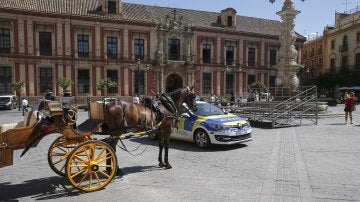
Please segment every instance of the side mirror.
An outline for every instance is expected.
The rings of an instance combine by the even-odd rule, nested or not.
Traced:
[[[180,116],[184,118],[190,118],[190,115],[187,113],[182,113]]]

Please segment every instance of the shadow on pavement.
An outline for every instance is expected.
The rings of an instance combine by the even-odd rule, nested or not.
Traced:
[[[129,174],[145,172],[157,170],[163,170],[165,169],[155,165],[153,166],[137,166],[127,167],[123,167],[121,168],[123,172],[123,175],[125,175]],[[121,175],[120,177],[122,177]],[[116,178],[118,178],[117,176]]]
[[[54,177],[35,179],[27,181],[20,184],[11,184],[11,182],[0,183],[0,201],[18,201],[19,198],[26,197],[30,197],[36,200],[45,200],[61,198],[62,197],[74,196],[84,193],[77,190],[70,185],[64,177],[56,176],[58,177]]]
[[[174,149],[179,150],[197,152],[212,152],[227,151],[240,148],[247,147],[246,142],[245,144],[225,145],[212,145],[208,148],[202,149],[198,148],[194,143],[184,141],[176,140],[170,140],[170,144],[169,145],[170,149]],[[150,139],[146,137],[141,137],[143,138],[137,138],[129,139],[129,141],[141,144],[154,146],[158,148],[158,144],[159,144],[157,140],[150,140]],[[123,143],[126,145],[126,142]]]

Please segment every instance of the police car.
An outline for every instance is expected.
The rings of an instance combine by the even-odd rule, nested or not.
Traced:
[[[197,107],[194,111],[189,110],[185,113],[182,114],[174,128],[170,138],[194,142],[199,148],[206,148],[212,144],[227,145],[243,143],[252,140],[251,134],[252,128],[247,120],[237,115],[225,112],[221,109],[211,104],[197,100]]]

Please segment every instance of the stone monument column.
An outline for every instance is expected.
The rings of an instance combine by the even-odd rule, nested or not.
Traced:
[[[296,40],[297,36],[294,30],[295,25],[294,22],[295,16],[301,12],[297,10],[296,11],[293,5],[293,0],[285,0],[284,4],[281,11],[277,12],[277,13],[282,19],[280,31],[280,35],[279,37],[281,46],[278,54],[279,60],[278,64],[274,66],[278,70],[276,80],[276,86],[279,87],[290,88],[291,93],[292,92],[297,90],[299,85],[299,80],[296,74],[298,70],[302,65],[297,64],[297,57],[298,53],[296,49],[294,44]]]

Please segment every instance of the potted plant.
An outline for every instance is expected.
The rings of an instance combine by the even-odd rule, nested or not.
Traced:
[[[74,83],[71,79],[67,78],[59,78],[56,83],[57,86],[62,88],[63,92],[64,93],[70,86],[74,84]]]
[[[102,94],[106,95],[105,96],[106,98],[108,89],[113,88],[118,86],[116,82],[113,81],[109,78],[107,78],[105,79],[100,80],[97,84],[97,89],[100,90],[101,90]]]

